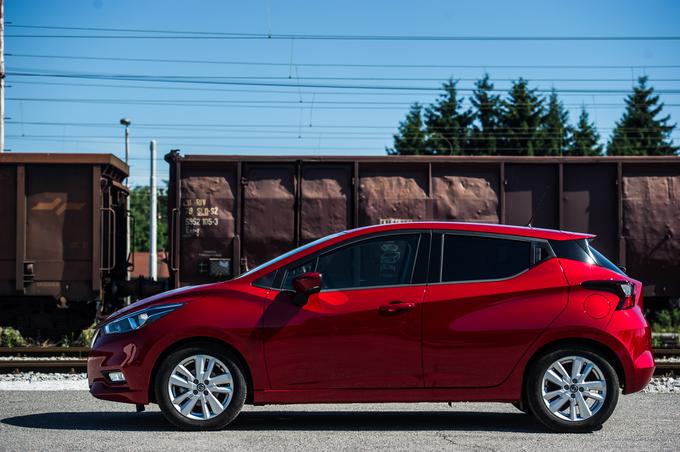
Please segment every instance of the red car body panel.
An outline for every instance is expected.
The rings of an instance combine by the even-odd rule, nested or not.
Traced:
[[[290,302],[291,295],[278,290],[253,286],[253,282],[267,273],[330,246],[367,234],[406,230],[443,230],[476,232],[555,240],[587,239],[592,235],[522,227],[466,223],[421,222],[369,227],[346,232],[294,254],[267,267],[231,281],[175,290],[136,303],[115,314],[103,324],[149,306],[181,302],[185,305],[149,325],[131,333],[99,335],[88,358],[88,376],[91,393],[98,398],[138,404],[152,403],[154,371],[166,353],[188,341],[208,340],[224,344],[243,360],[251,390],[250,401],[255,404],[344,402],[517,401],[521,396],[526,366],[542,348],[563,340],[589,342],[610,351],[621,371],[625,393],[639,391],[647,384],[654,370],[649,327],[641,312],[641,284],[604,268],[567,259],[551,258],[514,277],[502,281],[410,285],[395,287],[326,291],[311,295],[306,305],[299,307]],[[637,301],[633,309],[617,310],[617,295],[581,287],[583,281],[624,279],[635,285]],[[122,371],[127,381],[122,384],[110,383],[105,374],[110,371]],[[381,307],[400,301],[407,308],[392,313]]]
[[[567,304],[567,284],[557,259],[551,259],[515,277],[500,281],[486,282],[444,283],[429,285],[424,305],[423,338],[423,361],[426,387],[486,387],[497,386],[505,380],[527,349],[565,308]]]
[[[341,291],[326,291],[312,295],[306,305],[299,307],[283,299],[290,295],[273,290],[265,305],[264,322],[264,349],[272,389],[342,389],[365,388],[423,388],[421,353],[421,304],[425,290],[424,286],[417,286]],[[414,305],[410,310],[392,314],[380,313],[380,307],[395,301],[402,301]]]

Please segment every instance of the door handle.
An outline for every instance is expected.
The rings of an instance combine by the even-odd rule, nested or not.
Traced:
[[[394,314],[400,312],[407,311],[411,310],[415,308],[415,303],[411,302],[393,301],[385,305],[381,305],[379,308],[379,313],[390,314]]]

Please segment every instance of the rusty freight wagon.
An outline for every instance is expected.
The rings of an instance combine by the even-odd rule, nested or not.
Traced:
[[[386,222],[415,220],[476,221],[563,229],[597,234],[595,245],[609,257],[646,284],[646,296],[667,299],[680,297],[680,157],[410,157],[400,156],[368,157],[308,157],[182,156],[174,150],[166,158],[170,165],[169,211],[171,251],[169,257],[171,285],[180,286],[231,278],[281,253],[325,235],[345,229]]]
[[[0,153],[0,277],[0,326],[16,326],[27,336],[52,337],[69,332],[78,332],[93,322],[97,308],[101,313],[119,307],[121,300],[116,291],[116,281],[125,281],[127,261],[126,250],[126,200],[129,192],[123,183],[128,174],[128,166],[114,156],[106,154],[64,154]]]

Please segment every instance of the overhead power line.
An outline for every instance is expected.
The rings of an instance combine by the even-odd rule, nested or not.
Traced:
[[[208,31],[117,28],[35,25],[8,24],[8,27],[17,28],[43,30],[78,31],[113,33],[117,34],[10,34],[5,36],[13,38],[61,38],[84,39],[197,39],[230,40],[325,40],[352,41],[676,41],[680,40],[680,36],[672,35],[651,35],[641,36],[629,35],[607,36],[580,36],[576,35],[566,36],[545,35],[541,36],[516,36],[508,35],[504,36],[482,35],[362,35],[340,34],[278,34]]]
[[[442,82],[447,79],[440,77],[400,77],[352,76],[276,76],[253,74],[248,75],[221,76],[199,75],[168,75],[162,76],[168,78],[193,78],[208,79],[231,80],[284,80],[307,81],[311,80],[346,81],[417,81]],[[602,82],[620,82],[631,83],[631,77],[617,78],[591,78],[537,77],[522,77],[528,82],[591,82],[595,83]],[[648,82],[680,82],[680,78],[665,78],[648,78]],[[453,81],[474,82],[479,81],[479,77],[452,77]],[[516,82],[518,78],[501,78],[492,79],[493,82]]]
[[[109,88],[132,89],[155,90],[183,91],[196,92],[230,92],[264,94],[288,94],[300,97],[300,89],[291,90],[277,89],[241,88],[218,88],[175,86],[161,86],[150,84],[140,84],[136,81],[134,85],[130,84],[95,83],[87,82],[58,82],[19,80],[14,80],[6,87],[10,88],[14,85],[22,85],[69,86],[99,88],[100,87]],[[321,92],[313,91],[305,91],[304,95],[321,95],[325,96],[332,95],[349,96],[409,96],[410,100],[418,101],[418,99],[413,99],[413,93],[409,92],[402,93],[398,92],[374,91],[367,90],[355,91],[341,90],[343,91],[325,91]],[[620,93],[597,93],[598,97],[602,96],[609,97],[609,96],[620,97]],[[581,96],[577,93],[560,93],[564,96]],[[432,99],[422,99],[418,102],[425,103],[430,102]],[[680,95],[680,93],[664,93],[669,96],[676,95]]]
[[[251,61],[176,59],[116,57],[59,55],[12,53],[6,53],[6,56],[26,58],[104,61],[118,61],[164,63],[231,65],[256,66],[287,67],[293,66],[302,67],[389,68],[435,68],[474,69],[623,69],[627,70],[634,69],[649,69],[680,68],[680,64],[653,65],[647,64],[607,65],[502,65],[495,64],[485,65],[457,64],[384,64],[340,63],[318,63],[296,62],[292,64],[288,62],[259,62]]]
[[[230,131],[234,128],[249,129],[280,129],[291,128],[305,130],[325,128],[330,129],[385,129],[395,131],[395,125],[384,125],[346,124],[342,125],[338,124],[316,124],[312,125],[288,124],[268,124],[264,123],[254,124],[244,124],[240,123],[232,124],[210,123],[196,123],[192,124],[180,123],[135,123],[135,129],[187,129],[191,130],[208,128],[220,131]],[[119,123],[97,122],[72,122],[50,121],[25,121],[7,120],[6,124],[23,125],[30,125],[63,127],[65,126],[88,127],[103,127],[120,128]],[[620,128],[620,130],[632,131],[647,130],[643,128]],[[522,128],[504,127],[504,130],[525,130]],[[613,130],[613,127],[597,127],[598,130]]]
[[[192,84],[226,85],[301,88],[338,89],[358,89],[408,91],[441,91],[441,86],[406,86],[338,84],[324,83],[313,83],[305,82],[295,83],[295,78],[288,83],[273,81],[262,81],[246,79],[232,80],[219,77],[193,76],[168,76],[121,74],[58,73],[48,72],[27,72],[9,71],[6,75],[16,77],[39,77],[129,81]],[[610,93],[628,94],[631,89],[583,88],[567,88],[555,89],[533,88],[533,92],[548,93],[552,91],[559,93],[580,93],[587,94]],[[654,90],[659,94],[675,94],[680,93],[680,89],[662,89]],[[459,92],[472,92],[475,88],[456,87]],[[507,92],[508,88],[501,89],[497,88],[489,91],[500,92]]]
[[[262,108],[273,109],[298,109],[302,107],[324,110],[342,110],[346,109],[355,110],[402,110],[410,105],[408,102],[381,102],[359,101],[278,101],[266,100],[262,101],[250,100],[203,100],[197,99],[187,100],[118,99],[51,98],[6,97],[11,101],[59,103],[113,104],[124,105],[150,105],[173,106],[202,107]],[[596,104],[598,103],[578,104],[562,104],[566,107],[611,108],[624,108],[624,104],[618,103]],[[667,103],[664,107],[680,107],[680,104]],[[515,105],[524,105],[520,103]]]

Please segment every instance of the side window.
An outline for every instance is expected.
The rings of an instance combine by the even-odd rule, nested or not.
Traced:
[[[273,287],[277,271],[275,270],[263,276],[254,281],[252,284],[257,287],[265,288],[269,288]]]
[[[552,250],[547,242],[541,242],[537,241],[533,243],[533,259],[532,264],[537,264],[549,259],[554,256]]]
[[[319,257],[318,265],[316,271],[322,274],[323,289],[340,289],[410,284],[420,235],[416,234],[401,234],[365,240],[330,252]]]
[[[458,235],[444,235],[441,282],[455,282],[499,279],[511,277],[529,268],[532,263],[532,246],[530,241],[516,240],[489,237]]]
[[[290,268],[288,270],[285,277],[282,288],[284,290],[293,290],[292,282],[295,277],[301,274],[308,272],[314,271],[316,259],[312,259],[310,260]]]

